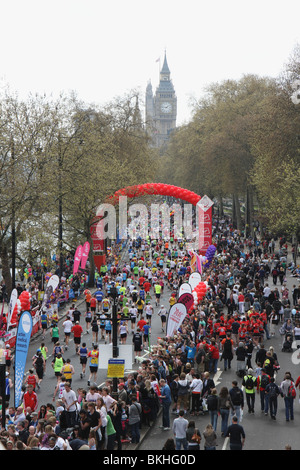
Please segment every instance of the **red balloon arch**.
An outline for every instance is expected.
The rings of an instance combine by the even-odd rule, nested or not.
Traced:
[[[141,184],[127,187],[120,189],[107,199],[107,202],[114,204],[118,204],[120,196],[126,196],[130,198],[136,197],[144,195],[157,195],[170,196],[181,199],[195,206],[201,198],[198,194],[186,189],[172,185],[160,183],[144,183],[146,184]]]

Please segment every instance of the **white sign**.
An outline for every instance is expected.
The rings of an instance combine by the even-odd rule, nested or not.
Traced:
[[[180,286],[179,291],[178,297],[180,297],[182,294],[187,293],[192,293],[192,288],[190,284],[186,282],[184,283]]]
[[[181,303],[175,303],[171,308],[169,312],[167,324],[167,337],[172,337],[177,331],[178,330],[187,314],[187,310],[185,305]]]
[[[190,275],[189,280],[189,284],[191,285],[192,289],[193,290],[201,281],[201,276],[199,272],[194,272]]]

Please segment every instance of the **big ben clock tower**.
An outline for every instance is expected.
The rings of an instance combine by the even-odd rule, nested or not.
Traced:
[[[164,143],[168,141],[171,131],[176,128],[177,104],[177,99],[173,84],[170,78],[170,72],[167,61],[166,54],[165,52],[164,62],[161,70],[160,71],[160,82],[153,97],[151,84],[148,84],[146,92],[146,126],[153,138],[153,144],[157,147],[161,147]]]

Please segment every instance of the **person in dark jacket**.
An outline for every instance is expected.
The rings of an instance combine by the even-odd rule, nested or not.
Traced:
[[[273,420],[276,420],[277,409],[278,405],[278,397],[280,394],[280,390],[278,386],[275,382],[275,381],[274,377],[271,377],[270,382],[266,387],[265,392],[266,393],[268,397],[269,405],[270,415]]]
[[[247,351],[243,342],[239,342],[239,345],[237,349],[236,349],[237,369],[237,374],[238,374],[242,373],[244,376],[245,367],[246,365]]]
[[[232,424],[228,427],[225,437],[229,437],[230,443],[230,450],[242,450],[245,440],[245,432],[242,426],[238,424],[238,420],[236,416],[233,416],[232,420]]]
[[[261,344],[261,346],[259,350],[257,351],[255,359],[255,362],[258,366],[258,364],[263,365],[266,359],[267,351],[265,349],[263,344]]]
[[[212,389],[216,388],[215,387],[215,384],[213,380],[213,379],[210,378],[210,376],[209,372],[205,372],[204,375],[203,382],[202,397],[206,397],[211,394]]]

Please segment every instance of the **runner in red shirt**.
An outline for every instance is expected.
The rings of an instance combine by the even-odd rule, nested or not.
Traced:
[[[95,296],[93,296],[90,300],[90,308],[92,312],[96,312],[97,302],[97,300]]]
[[[38,382],[38,378],[36,374],[35,375],[33,369],[29,369],[29,374],[26,379],[25,382],[25,383],[28,387],[31,386],[32,386],[34,392]]]
[[[28,385],[27,393],[26,391],[24,394],[23,400],[24,406],[24,410],[26,410],[26,408],[30,407],[31,411],[32,412],[36,410],[37,408],[38,402],[37,395],[33,389],[33,387],[32,385]]]
[[[146,293],[150,292],[151,287],[151,283],[148,281],[147,280],[144,284],[144,286],[143,286]]]
[[[76,349],[76,353],[78,352],[79,346],[81,342],[81,336],[83,332],[83,328],[82,327],[79,323],[78,320],[72,328],[71,331],[74,335],[74,341]]]
[[[140,328],[141,331],[143,331],[144,325],[148,324],[146,323],[148,322],[144,319],[143,315],[140,320],[139,320],[137,324],[138,328]]]

